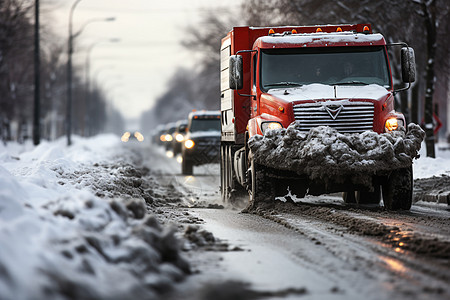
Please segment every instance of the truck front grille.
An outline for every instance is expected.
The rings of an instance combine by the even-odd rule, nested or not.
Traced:
[[[374,104],[369,102],[352,102],[348,101],[342,102],[338,101],[334,102],[328,101],[327,102],[317,103],[312,103],[294,104],[293,108],[294,112],[295,120],[299,122],[301,131],[308,131],[312,128],[320,126],[328,126],[333,128],[342,133],[359,133],[373,129],[374,108]]]

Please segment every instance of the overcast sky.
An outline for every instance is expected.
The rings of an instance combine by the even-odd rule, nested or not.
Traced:
[[[180,45],[188,26],[197,26],[202,16],[211,9],[223,9],[225,5],[237,11],[241,0],[230,0],[224,1],[212,0],[83,0],[76,7],[73,17],[73,33],[77,32],[87,23],[94,19],[117,18],[112,22],[97,21],[88,24],[75,42],[74,64],[79,65],[84,72],[88,56],[90,63],[90,76],[107,90],[107,94],[112,101],[115,107],[121,111],[125,118],[138,118],[143,111],[151,107],[155,99],[165,91],[167,81],[179,66],[189,67],[193,65],[195,55]],[[51,11],[45,13],[52,22],[52,29],[64,39],[67,39],[70,7],[76,0],[44,0],[45,9]],[[116,43],[108,41],[114,38],[121,39]],[[92,45],[92,51],[88,50]]]

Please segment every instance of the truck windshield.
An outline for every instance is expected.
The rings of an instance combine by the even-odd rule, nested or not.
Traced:
[[[307,85],[309,84],[318,83],[329,85],[360,85],[377,84],[389,89],[391,86],[390,76],[385,51],[383,46],[369,46],[365,47],[345,47],[311,48],[275,49],[267,49],[261,51],[261,88],[266,91],[270,89]]]
[[[200,119],[192,119],[190,130],[190,132],[211,131],[219,131],[221,130],[221,126],[220,119],[218,118],[207,118],[203,119],[199,118]]]

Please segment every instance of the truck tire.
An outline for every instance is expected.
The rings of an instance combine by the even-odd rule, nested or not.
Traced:
[[[363,191],[357,191],[356,194],[356,203],[361,204],[379,204],[381,199],[381,189],[380,185],[374,185],[374,190],[373,192]]]
[[[355,191],[347,191],[342,193],[342,197],[345,203],[350,204],[355,204],[356,202]]]
[[[237,201],[241,198],[247,194],[246,190],[239,184],[234,175],[233,164],[233,154],[232,147],[227,145],[221,145],[221,156],[220,160],[221,170],[221,196],[223,203],[237,205]]]
[[[226,178],[227,174],[227,170],[226,169],[227,165],[226,160],[226,156],[225,152],[226,146],[221,145],[220,150],[220,172],[221,186],[220,184],[221,198],[223,203],[227,203],[228,201],[228,187]]]
[[[413,188],[413,182],[412,165],[411,167],[395,170],[389,175],[386,182],[382,185],[382,189],[383,199],[384,205],[387,210],[409,210],[412,204]]]
[[[273,202],[276,195],[274,186],[271,178],[267,176],[267,169],[263,166],[259,164],[254,161],[253,156],[250,151],[249,160],[248,158],[249,164],[249,187],[248,191],[249,195],[249,207],[254,207],[256,203],[269,202]]]
[[[183,158],[182,165],[182,174],[185,175],[192,175],[193,173],[193,165],[192,161],[191,161],[187,159]]]

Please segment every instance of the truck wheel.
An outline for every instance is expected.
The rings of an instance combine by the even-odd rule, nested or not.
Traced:
[[[342,197],[345,203],[350,204],[355,204],[356,202],[355,191],[347,191],[342,193]]]
[[[231,146],[224,145],[226,146],[221,146],[221,196],[223,203],[226,203],[234,205],[240,205],[242,204],[237,202],[243,198],[241,197],[247,195],[247,191],[242,187],[236,179],[234,175],[233,164],[233,152]]]
[[[192,161],[188,160],[184,158],[183,157],[182,166],[182,174],[185,175],[192,175],[193,173],[193,165]]]
[[[226,179],[227,174],[226,165],[225,146],[221,145],[220,152],[220,169],[221,175],[220,173],[221,183],[220,189],[221,191],[221,196],[223,203],[227,203],[228,201],[228,187]]]
[[[363,191],[357,191],[356,194],[356,202],[359,204],[379,204],[381,199],[381,190],[380,185],[376,185],[374,186],[374,190],[373,192]]]
[[[411,167],[395,170],[390,174],[386,182],[382,185],[382,189],[383,199],[384,205],[387,210],[400,210],[398,209],[409,210],[412,204],[413,186],[412,165]]]
[[[249,207],[253,207],[257,203],[266,202],[270,202],[274,200],[275,196],[275,188],[273,185],[271,178],[267,176],[267,172],[265,167],[255,162],[251,153],[250,152],[249,159],[250,166],[249,171],[249,193]]]

